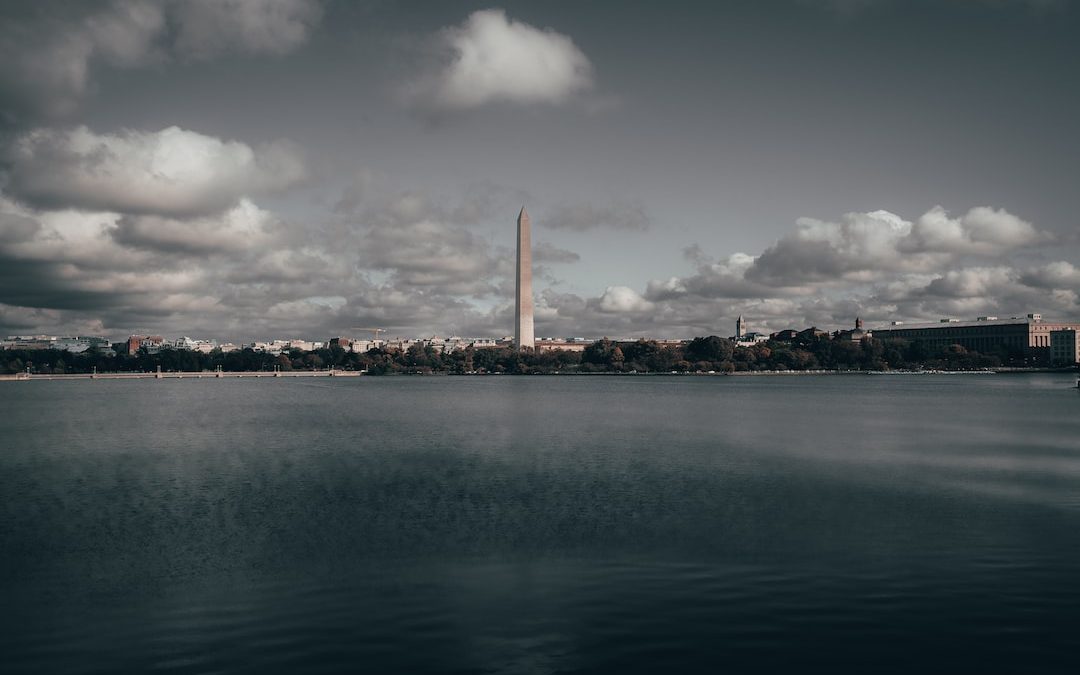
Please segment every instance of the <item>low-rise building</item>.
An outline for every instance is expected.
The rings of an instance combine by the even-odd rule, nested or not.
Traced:
[[[9,336],[0,343],[0,347],[5,349],[22,350],[36,350],[57,349],[57,343],[58,339],[56,336],[42,335],[18,335],[14,336]]]
[[[1065,330],[1080,330],[1080,322],[1052,321],[1044,320],[1040,314],[1032,313],[1022,318],[1015,317],[1004,319],[989,316],[981,317],[973,321],[962,321],[954,319],[943,319],[935,323],[909,324],[895,324],[874,330],[874,336],[880,339],[899,338],[921,343],[933,349],[945,347],[955,344],[980,353],[989,353],[1003,349],[1039,359],[1051,359],[1051,332]]]
[[[217,348],[217,344],[214,340],[195,339],[185,336],[178,339],[174,342],[174,348],[182,350],[195,351],[202,353],[207,354]]]
[[[587,342],[570,339],[548,338],[540,338],[535,340],[534,347],[537,352],[556,351],[583,352],[588,345]]]
[[[127,341],[126,350],[128,355],[134,355],[144,348],[150,354],[158,353],[165,345],[165,339],[159,335],[131,335]]]

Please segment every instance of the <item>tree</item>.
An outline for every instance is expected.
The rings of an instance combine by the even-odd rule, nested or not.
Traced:
[[[722,361],[731,359],[734,347],[731,340],[712,335],[713,336],[693,338],[686,347],[686,354],[688,359],[708,361]]]

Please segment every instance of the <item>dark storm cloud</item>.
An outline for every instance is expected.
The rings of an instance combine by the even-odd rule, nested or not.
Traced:
[[[102,310],[124,303],[123,295],[117,293],[117,289],[99,290],[83,287],[79,279],[69,279],[64,264],[44,261],[14,259],[0,252],[0,303],[31,308],[73,310]]]
[[[632,231],[645,231],[651,226],[651,217],[643,204],[635,201],[619,201],[601,205],[590,203],[579,203],[555,207],[542,222],[542,226],[554,230],[584,231],[603,228]]]

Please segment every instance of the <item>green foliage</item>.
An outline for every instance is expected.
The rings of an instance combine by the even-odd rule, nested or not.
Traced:
[[[493,373],[524,374],[589,373],[750,372],[772,370],[810,370],[973,369],[1012,365],[1030,365],[1022,351],[999,350],[983,355],[956,345],[933,349],[920,342],[901,339],[850,341],[820,337],[793,342],[769,342],[741,348],[723,337],[699,337],[681,345],[662,345],[652,340],[618,342],[605,338],[587,345],[583,351],[548,351],[520,352],[506,348],[472,348],[446,353],[422,344],[411,345],[408,350],[374,349],[364,354],[349,352],[336,345],[310,352],[295,350],[277,356],[247,349],[224,353],[164,349],[152,354],[144,349],[134,355],[94,349],[78,354],[54,350],[0,350],[0,373],[23,373],[28,366],[36,373],[151,372],[160,368],[163,372],[250,371],[337,369],[367,372],[371,374],[478,374]]]

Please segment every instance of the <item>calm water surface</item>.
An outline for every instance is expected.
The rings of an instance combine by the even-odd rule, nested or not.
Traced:
[[[1080,672],[1080,398],[1071,375],[940,376],[403,378],[29,382],[1,383],[5,414],[0,433],[0,671],[13,673],[222,672],[552,673],[769,672]]]

